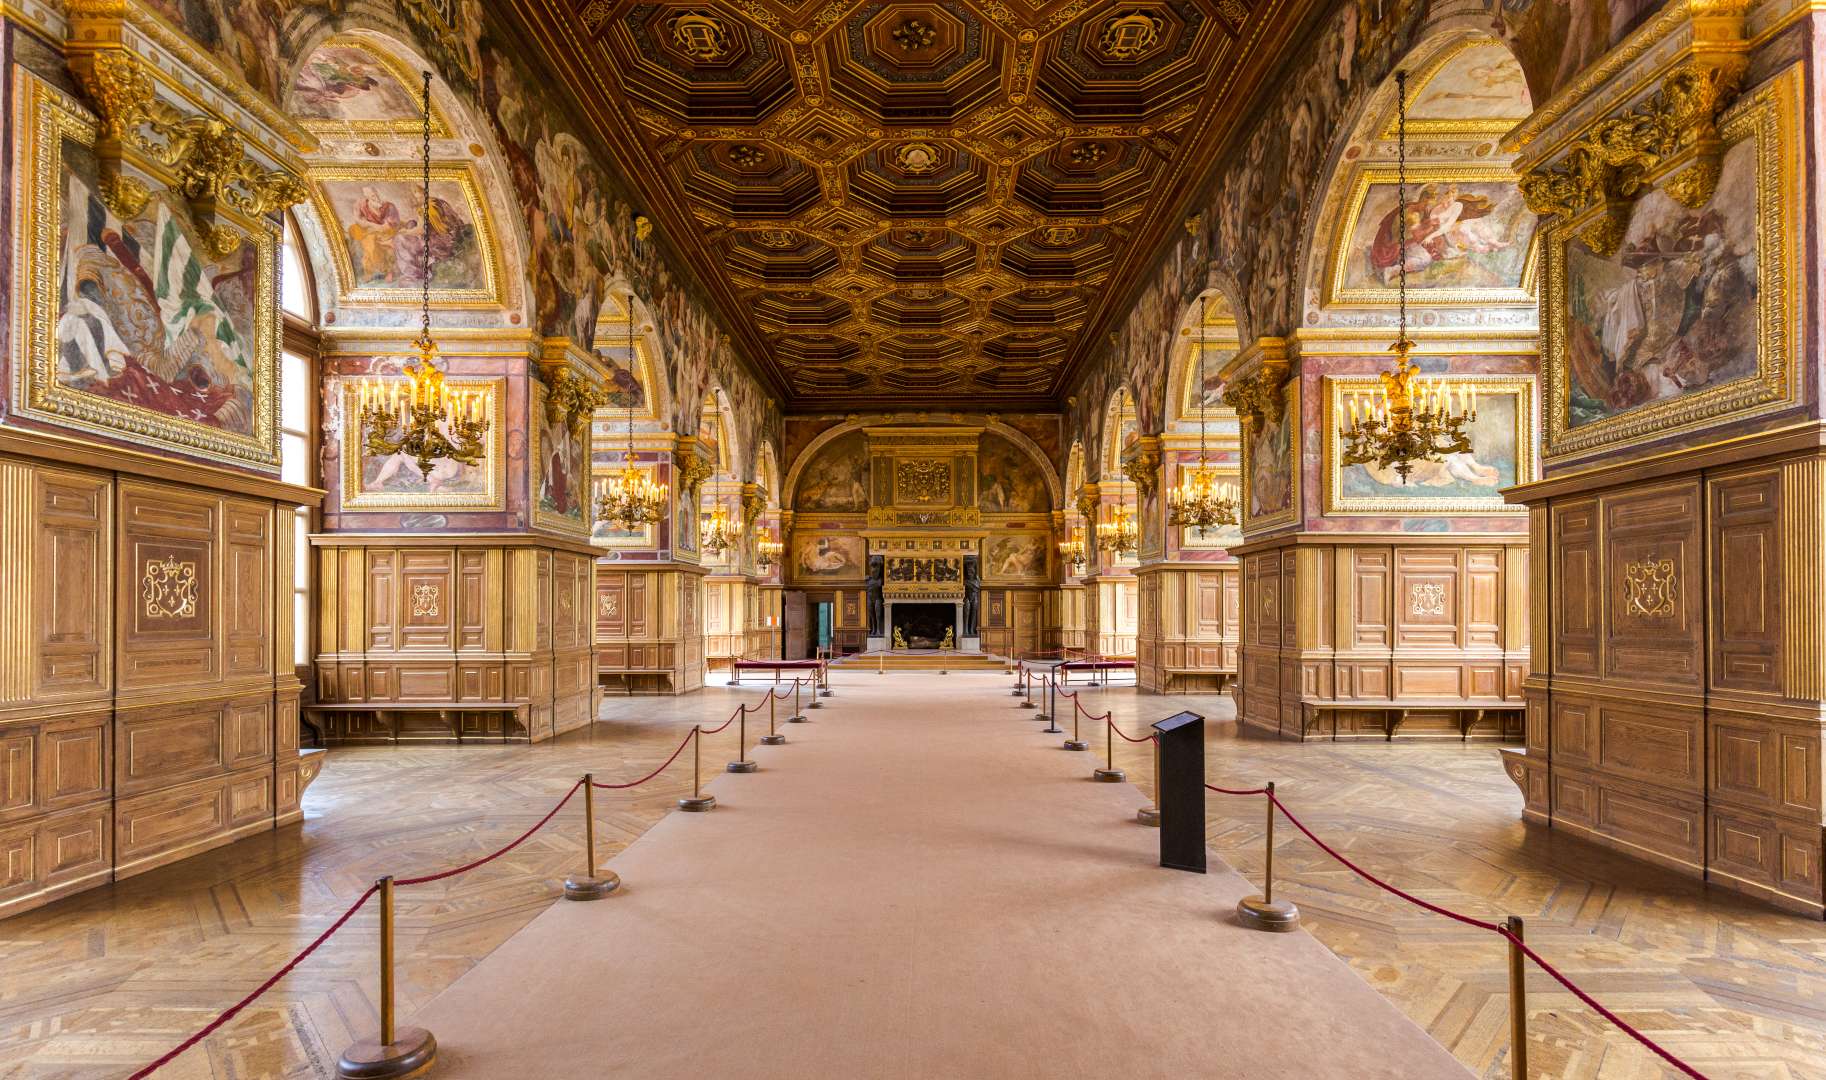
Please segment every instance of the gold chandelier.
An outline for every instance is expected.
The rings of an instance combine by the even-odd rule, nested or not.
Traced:
[[[1138,549],[1139,532],[1138,523],[1124,501],[1125,489],[1119,485],[1118,503],[1112,509],[1111,520],[1097,524],[1098,545],[1106,548],[1119,557],[1134,553]]]
[[[781,541],[767,537],[756,541],[756,557],[758,567],[764,572],[769,571],[784,553],[784,546]]]
[[[715,555],[720,555],[736,544],[739,534],[721,500],[717,498],[710,514],[704,515],[700,527],[700,546],[705,552]]]
[[[1195,528],[1202,539],[1212,528],[1237,523],[1237,502],[1232,485],[1219,481],[1215,470],[1208,465],[1206,444],[1205,355],[1203,336],[1208,317],[1208,294],[1201,298],[1201,313],[1199,337],[1194,347],[1198,350],[1199,438],[1199,465],[1183,474],[1180,485],[1167,492],[1169,525]]]
[[[1407,337],[1407,299],[1406,108],[1406,71],[1396,72],[1398,103],[1398,175],[1397,212],[1399,313],[1398,334],[1389,351],[1395,354],[1394,370],[1379,374],[1379,387],[1364,399],[1354,393],[1349,402],[1351,425],[1345,429],[1340,418],[1340,433],[1346,444],[1342,461],[1347,465],[1374,463],[1383,469],[1393,468],[1405,485],[1416,461],[1441,461],[1446,454],[1470,452],[1471,444],[1463,426],[1476,418],[1474,391],[1461,389],[1457,403],[1441,379],[1418,384],[1419,370],[1410,355],[1416,344]]]
[[[430,112],[431,72],[423,72],[422,174],[420,220],[425,234],[421,239],[421,333],[413,343],[419,359],[404,370],[410,383],[403,388],[396,380],[363,379],[358,385],[358,418],[366,452],[375,458],[403,454],[412,459],[422,473],[429,474],[435,461],[446,459],[469,465],[480,463],[487,451],[486,437],[492,422],[490,401],[481,392],[453,393],[436,361],[438,349],[431,336],[430,295],[431,270],[430,217]]]
[[[634,407],[630,403],[627,420],[627,440],[622,473],[605,481],[596,507],[599,517],[617,524],[625,531],[634,532],[664,518],[667,501],[667,485],[656,483],[636,467],[634,440]],[[634,294],[630,291],[627,304],[628,324],[627,341],[629,364],[635,364],[634,339]]]
[[[1082,527],[1073,526],[1070,539],[1059,541],[1057,546],[1062,560],[1070,565],[1074,572],[1081,571],[1086,561],[1086,546]]]

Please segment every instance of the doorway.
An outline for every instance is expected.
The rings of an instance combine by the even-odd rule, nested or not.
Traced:
[[[816,646],[828,655],[832,647],[833,635],[833,619],[834,603],[830,601],[818,601],[815,605],[814,638]]]

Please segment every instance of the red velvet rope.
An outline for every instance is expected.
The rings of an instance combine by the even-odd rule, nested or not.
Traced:
[[[1127,742],[1135,744],[1143,743],[1152,741],[1153,735],[1143,736],[1138,738],[1130,737],[1114,724],[1111,714],[1106,713],[1104,718],[1116,735],[1120,736]]]
[[[1207,789],[1224,795],[1247,796],[1266,794],[1267,788],[1247,789],[1228,789],[1209,784],[1204,784]]]
[[[1523,941],[1512,934],[1507,927],[1497,927],[1496,931],[1585,1004],[1675,1068],[1695,1080],[1708,1080],[1703,1074],[1679,1059],[1591,997]]]
[[[132,1074],[129,1080],[143,1080],[184,1052],[197,1045],[261,996],[312,954],[378,892],[378,884],[372,885],[324,931],[292,959],[250,993],[221,1013],[210,1023],[155,1061]]]
[[[1502,937],[1582,1002],[1671,1066],[1694,1080],[1709,1080],[1705,1075],[1683,1061],[1600,1003],[1504,926],[1457,912],[1422,899],[1395,886],[1368,872],[1323,841],[1285,806],[1276,795],[1265,788],[1247,791],[1231,790],[1205,784],[1206,789],[1229,795],[1266,794],[1283,816],[1326,854],[1368,882],[1416,906],[1458,922],[1494,933]]]
[[[605,784],[592,781],[593,786],[598,789],[611,790],[624,790],[638,786],[656,777],[675,761],[690,742],[695,734],[695,730],[686,735],[670,757],[663,763],[647,775],[632,782],[621,784]]]
[[[721,725],[712,729],[700,729],[703,735],[711,735],[719,733],[732,725],[740,714],[744,711],[745,706],[741,706]]]
[[[503,856],[517,847],[548,823],[570,800],[584,783],[580,778],[559,802],[537,823],[506,846],[473,862],[445,871],[413,878],[397,878],[395,884],[399,886],[410,886],[434,882],[458,875],[479,867]]]

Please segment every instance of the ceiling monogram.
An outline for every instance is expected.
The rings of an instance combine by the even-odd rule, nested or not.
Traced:
[[[1245,20],[1294,20],[1313,0],[930,0],[834,0],[818,5],[741,0],[716,5],[572,0],[574,52],[548,47],[554,70],[570,72],[585,110],[635,128],[645,145],[655,207],[703,258],[734,318],[747,318],[791,392],[793,407],[971,399],[1050,406],[1082,344],[1089,315],[1141,274],[1173,227],[1159,196],[1207,168],[1216,112],[1239,105],[1266,66],[1266,53],[1244,52]],[[514,6],[537,19],[544,3],[514,0]]]

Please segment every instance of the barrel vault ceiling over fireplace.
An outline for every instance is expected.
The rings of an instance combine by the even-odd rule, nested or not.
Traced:
[[[921,0],[735,0],[725,3],[654,3],[641,0],[513,0],[554,73],[633,179],[669,239],[700,269],[730,326],[798,409],[982,403],[1005,408],[1050,407],[1148,268],[1310,0]]]

